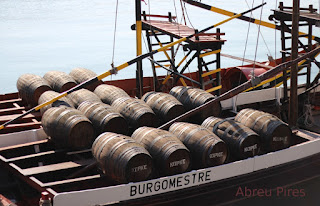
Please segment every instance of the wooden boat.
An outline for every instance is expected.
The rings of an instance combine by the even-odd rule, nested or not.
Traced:
[[[316,204],[319,199],[312,189],[303,184],[313,182],[319,183],[320,161],[320,117],[318,112],[320,91],[318,80],[311,86],[306,84],[297,90],[299,96],[307,94],[311,97],[312,113],[308,113],[314,120],[312,128],[307,125],[293,128],[292,135],[293,140],[288,148],[277,151],[262,153],[256,156],[241,160],[229,159],[227,163],[217,166],[199,169],[192,169],[186,172],[170,176],[156,177],[145,181],[117,184],[99,172],[91,153],[91,149],[75,150],[55,148],[41,127],[41,114],[37,112],[31,112],[13,124],[7,125],[1,130],[0,153],[0,161],[3,168],[3,173],[12,175],[14,181],[6,180],[3,186],[10,189],[8,194],[14,193],[22,195],[18,201],[23,201],[22,205],[33,204],[40,201],[55,205],[115,205],[182,204],[191,205],[200,204],[231,204],[235,202],[242,202],[246,204],[254,204],[258,202],[280,200],[285,204],[295,202],[301,203]],[[279,82],[264,87],[250,81],[244,82],[240,86],[231,84],[233,79],[232,75],[241,73],[248,80],[253,67],[262,75],[266,74],[265,68],[269,66],[264,62],[255,64],[221,70],[222,88],[226,88],[219,97],[191,111],[195,113],[216,101],[220,101],[224,117],[231,117],[242,108],[252,108],[267,111],[281,117],[287,116],[285,110],[287,98],[287,88],[272,87]],[[28,105],[24,104],[17,93],[0,95],[0,106],[1,124],[29,111]],[[131,96],[137,96],[136,79],[108,81],[104,83],[122,88]],[[154,90],[154,77],[143,77],[142,93]],[[319,46],[314,50],[300,53],[299,61],[306,58],[303,54],[313,57],[318,52]],[[278,59],[269,71],[275,68],[286,70],[288,65],[279,63],[284,59]],[[262,90],[248,91],[235,96],[238,90],[252,90],[252,86]],[[194,79],[200,82],[198,72],[189,74]],[[279,70],[274,72],[272,76],[283,73]],[[169,91],[171,87],[161,87],[165,91]],[[276,80],[267,78],[268,83]],[[166,79],[165,75],[158,79]]]

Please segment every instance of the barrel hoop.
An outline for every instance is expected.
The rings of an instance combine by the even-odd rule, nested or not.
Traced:
[[[268,118],[268,120],[264,122],[263,123],[259,129],[259,131],[261,131],[265,125],[271,121],[273,119]],[[254,121],[254,125],[253,125],[254,127],[259,120],[260,119],[263,117],[266,117],[270,115],[268,114],[264,114],[266,115],[263,115],[259,117]]]
[[[62,111],[56,119],[56,121],[54,121],[53,128],[56,128],[58,123],[63,116],[73,110],[65,109],[66,110]],[[54,111],[56,112],[60,109],[58,108],[58,109]]]
[[[95,146],[101,138],[106,137],[106,135],[102,134],[98,136],[95,140],[92,145],[92,148],[96,147]]]
[[[91,148],[95,148],[95,149],[95,153],[93,149],[92,149],[93,156],[95,156],[97,160],[98,159],[100,158],[100,154],[102,150],[107,143],[109,141],[114,138],[114,136],[110,136],[112,137],[105,135],[100,135],[94,142],[92,146],[93,147]],[[98,144],[98,145],[98,147],[100,143],[100,147],[96,148],[97,144]],[[107,139],[108,138],[110,139]],[[100,140],[102,141],[99,141]]]
[[[244,109],[242,110],[237,114],[235,118],[237,120],[235,121],[242,122],[242,119],[245,118],[247,113],[253,112],[253,110],[248,109]]]
[[[244,124],[246,124],[250,117],[254,114],[260,112],[256,110],[257,111],[254,111],[246,117],[245,121],[244,119]],[[247,113],[248,113],[251,111],[249,110]],[[240,122],[242,122],[242,117],[241,120]],[[254,124],[253,127],[255,124],[254,122]],[[245,117],[244,115],[243,117]]]
[[[142,132],[146,130],[146,127],[141,127],[137,130],[136,130],[132,136],[138,143],[143,144],[142,141],[146,135],[150,133],[151,132],[153,132],[153,129],[150,129],[145,132]]]
[[[117,137],[116,135],[110,136],[108,136],[106,135],[102,144],[101,144],[99,149],[95,151],[97,151],[96,157],[97,155],[97,159],[100,159],[100,156],[103,149],[106,145],[108,142]],[[108,138],[107,140],[105,139]]]
[[[171,132],[174,133],[177,131],[178,133],[179,134],[175,136],[180,137],[185,131],[189,129],[189,126],[188,128],[186,123],[175,123],[175,127],[177,127]],[[183,127],[183,128],[179,130],[179,127]],[[179,139],[183,139],[181,138],[183,137],[179,138]]]
[[[238,140],[240,143],[241,139],[243,139],[243,135],[242,134],[246,134],[247,133],[243,130],[246,128],[242,127],[240,127],[235,131],[234,132],[231,137],[233,140],[234,138],[234,137],[238,132],[240,134]],[[230,127],[234,126],[232,125],[228,126]],[[241,134],[242,131],[245,132]]]
[[[157,137],[152,140],[152,142],[151,142],[149,147],[150,149],[153,148],[153,147],[157,141],[159,141],[161,139],[169,137],[173,137],[172,135],[168,134],[164,134],[162,135]],[[178,141],[173,141],[169,140],[159,149],[162,150],[164,146],[168,143],[172,142],[176,142]]]
[[[115,143],[112,147],[112,148],[107,154],[105,159],[104,160],[104,165],[107,165],[107,162],[120,147],[128,143],[129,142],[124,140],[130,140],[128,139],[122,139],[125,141],[120,141]],[[99,158],[100,160],[100,156],[99,154]]]
[[[169,148],[165,151],[164,156],[166,156],[168,152],[168,150],[170,150],[173,146],[174,148],[181,147],[183,144],[177,141],[171,140],[170,140],[168,141],[159,148],[159,151],[163,151],[163,147],[164,149],[168,144],[169,146]]]
[[[155,95],[157,93],[153,91],[149,92],[148,93],[144,95],[143,101],[148,102],[148,98],[151,96]]]
[[[203,143],[202,145],[205,146],[208,142],[213,141],[212,143],[216,142],[217,139],[211,134],[206,134],[208,135],[205,135],[200,138],[196,141],[195,145],[200,147],[201,146],[200,143],[202,140],[206,138],[206,139]]]
[[[227,121],[228,121],[228,119],[224,119],[220,121],[215,124],[212,130],[213,133],[216,133],[216,131],[221,124]]]
[[[185,140],[187,143],[191,137],[196,133],[200,131],[205,131],[208,129],[201,127],[192,127],[194,128],[190,131],[191,132],[187,134]]]
[[[133,146],[123,151],[119,154],[118,162],[117,163],[119,164],[115,164],[114,170],[114,174],[118,174],[122,169],[122,173],[125,177],[125,169],[126,169],[125,165],[122,166],[121,164],[126,156],[129,159],[133,157],[134,155],[139,154],[145,153],[145,152],[141,147],[135,146]],[[127,163],[129,162],[124,162]]]
[[[163,156],[166,160],[172,152],[177,151],[175,150],[182,149],[188,151],[188,149],[182,144],[171,144],[167,149],[163,155]],[[167,143],[163,146],[166,146],[168,143]],[[170,141],[169,141],[169,143],[173,143]],[[162,150],[163,147],[160,149]]]

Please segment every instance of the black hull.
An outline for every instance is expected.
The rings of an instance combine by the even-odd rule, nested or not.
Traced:
[[[289,163],[240,176],[198,186],[194,187],[158,195],[117,203],[115,205],[190,205],[247,205],[272,205],[319,205],[320,197],[317,193],[320,187],[320,153],[312,156]]]

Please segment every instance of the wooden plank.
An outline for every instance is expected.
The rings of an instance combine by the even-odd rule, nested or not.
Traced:
[[[0,123],[3,123],[11,120],[15,118],[16,118],[22,114],[12,114],[14,115],[10,115],[0,116]],[[21,118],[22,119],[26,120],[30,120],[34,118],[41,117],[41,116],[40,112],[34,112],[36,113],[29,114]]]
[[[243,58],[230,55],[221,53],[221,57],[222,56],[229,58],[235,59],[241,61],[247,62],[248,63],[255,64],[257,66],[268,69],[273,69],[274,67],[267,65],[257,62],[256,62],[252,60],[245,59]]]
[[[84,159],[86,160],[71,161],[54,164],[36,167],[24,169],[22,170],[22,174],[26,176],[30,176],[32,175],[39,174],[61,170],[69,169],[74,168],[85,166],[93,162],[95,160],[91,159]]]
[[[167,21],[149,20],[142,20],[142,22],[146,28],[151,28],[162,32],[166,34],[174,37],[179,39],[180,38],[186,37],[190,35],[195,33],[195,30],[185,25]],[[226,40],[219,40],[214,36],[209,33],[207,36],[204,32],[204,34],[199,35],[199,40],[198,40],[194,37],[191,38],[190,41],[195,42],[223,42]]]
[[[0,109],[0,115],[7,115],[19,113],[24,110],[25,110],[25,107],[13,107],[15,108],[10,108]]]
[[[50,187],[60,185],[72,183],[84,181],[98,179],[102,178],[101,177],[100,175],[90,175],[92,176],[88,176],[76,178],[64,180],[52,182],[47,183],[43,183],[43,186],[46,187]]]
[[[27,155],[11,158],[6,160],[6,162],[13,162],[21,160],[30,161],[30,159],[43,156],[53,155],[61,152],[65,150],[60,150],[54,151],[56,150],[52,150],[50,151],[43,152]]]
[[[27,147],[35,145],[43,144],[48,142],[48,139],[44,139],[46,140],[42,140],[31,142],[26,143],[22,144],[15,145],[11,146],[5,147],[0,148],[0,152],[7,151],[5,150],[10,150],[14,149],[19,148]]]
[[[30,129],[35,129],[40,128],[41,124],[42,123],[36,120],[37,119],[32,119],[32,122],[16,124],[12,124],[8,125],[3,129],[0,132],[0,134],[6,133],[17,132],[17,130],[20,131],[22,131]]]
[[[319,139],[320,137],[320,135],[316,133],[301,129],[296,129],[298,130],[294,130],[293,133],[294,133],[298,136],[308,140],[312,140],[310,141],[317,139]]]
[[[13,103],[20,102],[23,100],[20,98],[16,98],[12,99],[4,100],[0,101],[0,104],[4,104]]]

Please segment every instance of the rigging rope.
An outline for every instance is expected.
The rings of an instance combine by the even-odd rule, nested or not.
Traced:
[[[112,60],[111,66],[114,67],[114,55],[115,51],[116,37],[117,24],[118,10],[118,0],[117,0],[116,5],[115,19],[114,28],[113,44]]]
[[[271,55],[269,56],[272,56],[271,52],[269,48],[263,35],[260,31],[259,31],[262,38],[267,49],[269,54]],[[247,0],[245,0],[248,7],[249,9],[250,7],[248,3]],[[253,14],[252,13],[251,11],[252,16],[250,16],[250,18],[254,18]],[[261,24],[257,25],[257,27],[261,26],[259,25]],[[260,20],[261,22],[261,17]]]
[[[260,21],[258,29],[258,34],[256,44],[256,46],[254,59],[253,72],[253,76],[254,74],[255,64],[257,55],[257,51],[258,47],[260,34],[261,24],[262,15],[263,11],[263,7],[261,8],[260,17]],[[262,3],[264,3],[264,0],[262,0]]]

